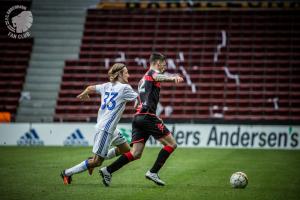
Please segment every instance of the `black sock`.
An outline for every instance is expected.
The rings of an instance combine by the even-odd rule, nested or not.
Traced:
[[[112,173],[118,170],[128,163],[133,160],[132,154],[129,152],[125,154],[122,154],[118,159],[108,166],[107,167],[107,171],[110,173]]]
[[[164,148],[159,152],[157,159],[154,164],[152,168],[150,170],[151,173],[158,173],[158,172],[164,164],[167,159],[172,152],[171,153]]]

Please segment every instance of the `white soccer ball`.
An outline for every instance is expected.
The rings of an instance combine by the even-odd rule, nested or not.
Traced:
[[[232,174],[230,178],[230,183],[233,188],[245,188],[247,186],[248,182],[248,178],[246,174],[242,172],[236,172]]]

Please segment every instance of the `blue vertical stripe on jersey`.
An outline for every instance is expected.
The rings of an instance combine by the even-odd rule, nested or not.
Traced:
[[[106,125],[104,130],[107,131],[109,130],[111,124],[114,120],[116,116],[117,115],[119,110],[119,109],[126,103],[124,102],[120,104],[119,107],[115,110],[117,110],[115,114],[114,112],[114,114],[111,119],[110,119]]]
[[[107,137],[109,133],[105,131],[103,131],[103,133],[101,141],[99,147],[97,151],[97,154],[100,155],[102,151],[106,141]]]
[[[125,103],[124,101],[123,104],[122,102],[116,110],[116,114],[115,112],[113,115],[106,125],[104,131],[100,144],[98,149],[97,154],[101,154],[101,150],[102,151],[106,141],[108,134],[109,134],[108,131],[112,122],[113,122],[115,118],[118,113],[118,111]]]

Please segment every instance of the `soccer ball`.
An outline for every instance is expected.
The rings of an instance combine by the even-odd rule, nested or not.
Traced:
[[[245,188],[247,186],[248,182],[248,178],[246,174],[242,172],[236,172],[232,174],[230,178],[230,183],[233,188]]]

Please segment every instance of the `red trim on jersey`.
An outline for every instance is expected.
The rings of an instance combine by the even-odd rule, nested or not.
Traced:
[[[153,77],[148,75],[144,75],[144,79],[147,81],[152,81],[150,82],[154,81]]]
[[[128,152],[124,154],[127,158],[129,161],[133,161],[134,159],[133,154],[132,156],[131,152]]]
[[[153,77],[148,75],[144,75],[143,79],[144,77],[144,80],[152,82],[154,82],[154,84],[155,86],[160,88],[161,87],[161,83],[160,82],[156,82],[153,78]]]
[[[153,113],[149,113],[148,112],[144,113],[137,113],[134,115],[149,115],[157,117],[160,121],[161,120],[158,116]]]
[[[164,124],[162,123],[157,123],[156,125],[158,129],[162,132],[163,132],[164,126]]]
[[[167,151],[167,152],[171,154],[174,150],[174,148],[170,146],[167,145],[162,148]]]

